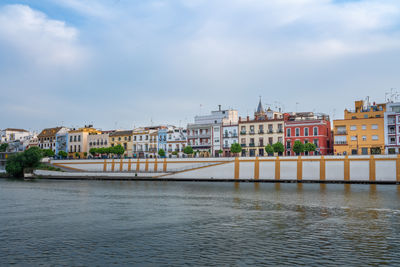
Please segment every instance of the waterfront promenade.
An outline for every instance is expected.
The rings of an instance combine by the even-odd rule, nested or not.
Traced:
[[[369,183],[400,183],[400,157],[396,155],[377,155],[375,156],[323,156],[291,157],[215,158],[157,159],[121,159],[99,160],[56,160],[49,162],[53,165],[71,171],[63,172],[55,172],[37,171],[36,175],[49,178],[92,179],[152,179],[156,180],[219,181],[301,182]]]

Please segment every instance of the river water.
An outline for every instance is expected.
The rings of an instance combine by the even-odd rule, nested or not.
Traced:
[[[0,265],[55,265],[59,266],[134,265],[140,266],[181,265],[226,266],[273,265],[379,265],[383,264],[400,265],[400,187],[393,185],[304,184],[180,182],[112,181],[61,181],[43,180],[31,182],[8,180],[0,180]]]

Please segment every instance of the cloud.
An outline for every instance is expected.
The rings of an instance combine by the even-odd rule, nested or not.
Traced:
[[[28,6],[24,5],[7,5],[0,8],[0,44],[10,47],[9,51],[14,51],[16,57],[23,60],[23,64],[32,64],[37,66],[58,67],[76,67],[81,64],[85,56],[84,49],[78,43],[78,30],[72,26],[67,26],[65,22],[48,18],[44,13],[32,9]]]

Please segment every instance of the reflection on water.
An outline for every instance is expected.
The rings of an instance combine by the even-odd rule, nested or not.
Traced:
[[[18,264],[23,265],[162,265],[168,263],[172,265],[288,265],[315,265],[330,264],[335,265],[400,264],[400,187],[391,185],[240,183],[207,183],[116,181],[47,181],[27,182],[0,180],[0,265]]]

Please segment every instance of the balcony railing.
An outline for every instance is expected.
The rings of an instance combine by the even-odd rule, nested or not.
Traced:
[[[339,131],[340,130],[336,131],[336,133],[334,134],[339,135],[347,135],[347,131],[345,130],[341,130]]]
[[[272,134],[273,132],[273,130],[269,129],[268,132],[268,134]]]
[[[250,143],[249,146],[251,147],[255,147],[255,143]]]
[[[388,134],[396,134],[396,132],[394,131],[389,131]]]
[[[254,135],[256,133],[254,131],[250,131],[249,133],[250,135]]]
[[[241,144],[241,147],[246,147],[246,144]]]
[[[264,134],[264,131],[263,130],[259,130],[258,133],[260,134]]]
[[[347,141],[335,141],[334,144],[337,145],[347,145]]]
[[[227,134],[229,135],[224,134],[223,137],[226,138],[236,138],[239,136],[236,134]]]
[[[241,131],[240,134],[242,135],[246,135],[246,131]]]
[[[278,129],[277,133],[283,133],[283,130],[282,129]]]
[[[395,120],[388,120],[388,124],[392,125],[395,124]]]

